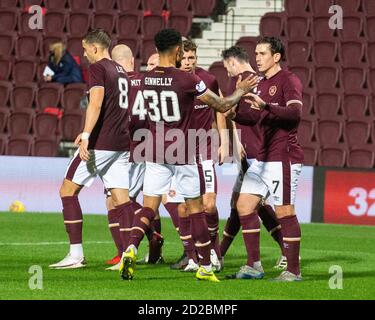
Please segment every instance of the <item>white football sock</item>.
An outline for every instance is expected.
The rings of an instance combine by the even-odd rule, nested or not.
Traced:
[[[212,265],[211,264],[207,266],[203,265],[202,266],[205,270],[207,272],[212,272]]]
[[[70,247],[70,253],[73,257],[78,259],[83,258],[83,248],[82,244],[71,244]]]

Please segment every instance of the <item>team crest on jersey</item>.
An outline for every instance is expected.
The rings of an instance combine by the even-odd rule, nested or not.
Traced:
[[[277,90],[277,86],[272,86],[269,90],[269,94],[270,96],[274,96],[276,94]]]

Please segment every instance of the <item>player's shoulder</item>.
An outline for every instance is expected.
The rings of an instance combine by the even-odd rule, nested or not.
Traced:
[[[143,79],[143,78],[145,75],[145,73],[135,72],[137,71],[130,71],[132,72],[128,72],[128,75],[129,79],[134,80],[138,80]]]
[[[294,73],[288,70],[283,69],[283,70],[280,71],[281,78],[282,78],[284,83],[291,83],[289,82],[301,84],[301,81],[298,76]]]
[[[203,79],[204,78],[208,80],[215,81],[216,79],[216,78],[213,74],[206,70],[200,67],[197,67],[195,70],[195,74],[201,78]]]

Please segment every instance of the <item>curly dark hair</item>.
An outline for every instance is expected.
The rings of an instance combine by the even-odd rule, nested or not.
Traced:
[[[177,30],[173,29],[163,29],[155,35],[154,39],[157,50],[162,53],[167,51],[173,48],[178,46],[182,46],[182,37],[180,33]]]

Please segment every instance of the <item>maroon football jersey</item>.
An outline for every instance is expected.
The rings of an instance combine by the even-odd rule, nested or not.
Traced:
[[[112,60],[107,59],[103,59],[96,63],[89,66],[89,90],[96,87],[104,87],[105,94],[100,113],[99,118],[90,136],[89,143],[89,149],[113,151],[129,151],[130,142],[127,113],[127,109],[129,105],[128,96],[129,80],[127,74],[121,66]]]
[[[191,124],[191,129],[197,130],[202,129],[207,132],[211,130],[215,117],[215,111],[207,105],[203,103],[197,97],[194,102],[194,107]],[[195,68],[195,73],[206,85],[206,87],[219,96],[219,86],[217,81],[214,75],[203,69],[199,67]],[[212,160],[211,149],[212,145],[210,137],[206,139],[198,139],[197,144],[197,152],[199,155],[199,145],[207,141],[206,152],[203,154],[201,154],[203,160]]]
[[[299,121],[282,119],[267,110],[263,110],[260,123],[263,136],[263,142],[257,158],[260,161],[291,161],[292,156],[289,155],[290,143],[289,139],[291,135],[295,135],[298,128]],[[258,85],[258,95],[270,106],[286,107],[288,104],[297,102],[302,105],[302,85],[297,76],[286,70],[282,70],[269,79],[263,78]]]
[[[304,162],[304,153],[302,148],[298,142],[297,135],[297,128],[290,133],[289,138],[289,156],[291,164],[303,164]]]
[[[243,146],[247,154],[247,159],[256,159],[259,149],[261,145],[261,137],[260,130],[258,124],[250,125],[245,123],[248,119],[255,120],[251,123],[256,123],[260,118],[260,112],[256,110],[250,109],[249,104],[245,102],[245,98],[242,98],[236,109],[237,113],[234,120],[236,123],[237,129],[239,132],[240,139]],[[239,76],[231,77],[228,87],[227,94],[230,95],[236,90],[236,86]],[[243,80],[250,75],[254,73],[247,71],[241,74]]]
[[[173,67],[158,67],[146,74],[142,80],[142,89],[146,107],[148,111],[149,126],[152,137],[147,145],[148,150],[152,150],[152,155],[149,153],[145,154],[148,161],[159,163],[176,164],[181,164],[194,163],[196,154],[196,148],[189,150],[188,135],[191,124],[191,120],[194,109],[194,102],[196,97],[204,94],[207,90],[205,83],[195,74],[182,71]]]

